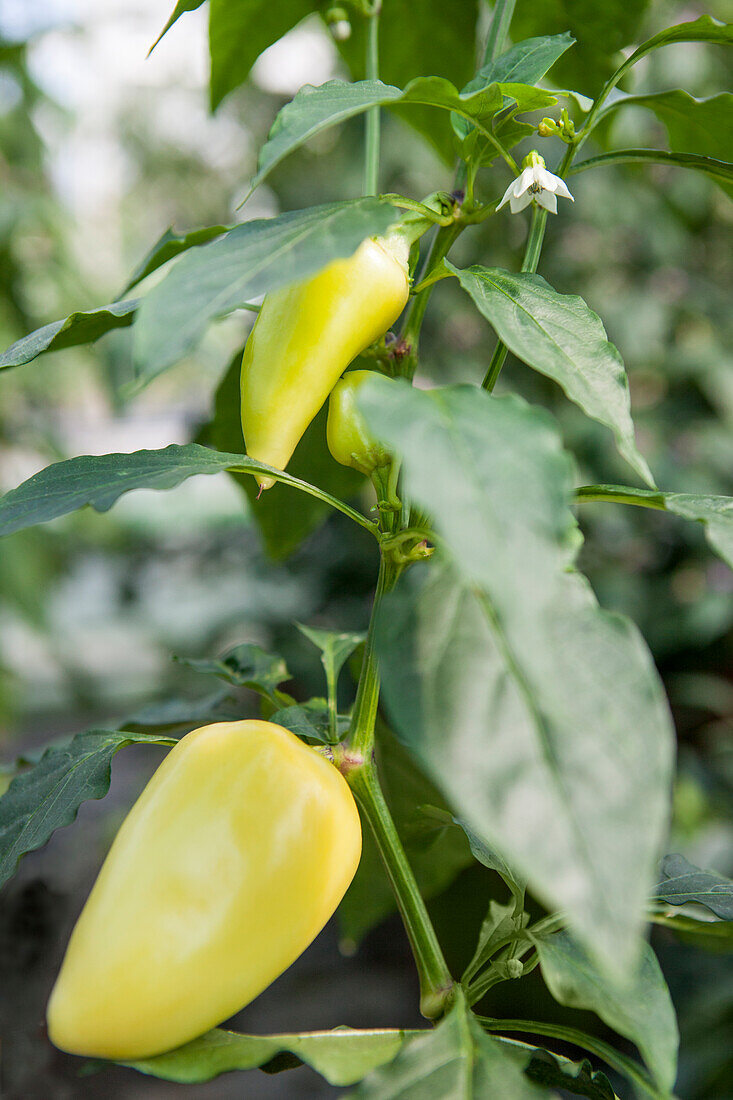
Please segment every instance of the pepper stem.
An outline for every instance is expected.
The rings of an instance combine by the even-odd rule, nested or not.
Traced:
[[[394,586],[399,570],[386,555],[382,557],[354,710],[349,756],[355,763],[343,772],[370,826],[397,903],[413,953],[419,977],[421,994],[420,1005],[423,1015],[430,1019],[439,1018],[448,1007],[454,985],[421,894],[383,794],[373,759],[374,737],[380,686],[375,640],[377,616],[382,598]]]

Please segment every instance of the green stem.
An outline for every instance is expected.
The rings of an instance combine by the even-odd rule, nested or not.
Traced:
[[[409,379],[413,377],[417,367],[419,338],[424,317],[432,290],[435,283],[431,282],[413,296],[408,305],[400,336],[409,346],[409,351],[400,364],[400,373]],[[442,227],[436,234],[429,250],[418,281],[423,283],[447,254],[464,227],[455,223],[447,227]]]
[[[454,984],[426,908],[382,792],[374,765],[369,759],[362,766],[352,769],[347,775],[348,782],[370,826],[394,894],[414,956],[420,981],[420,1011],[429,1019],[439,1018],[445,1011],[453,993]]]
[[[630,489],[623,486],[589,485],[581,487],[576,490],[576,499],[579,503],[592,502],[612,502],[660,510],[666,510],[664,495],[652,490],[642,490]]]
[[[454,985],[417,884],[381,789],[373,759],[374,737],[380,686],[375,640],[376,624],[382,598],[396,582],[398,571],[387,555],[382,558],[356,698],[348,756],[351,765],[346,771],[346,778],[370,826],[398,906],[414,956],[419,977],[421,994],[421,1010],[426,1017],[431,1019],[441,1016],[446,1007]]]
[[[493,1032],[517,1032],[534,1034],[569,1042],[593,1054],[643,1089],[646,1094],[658,1100],[668,1100],[669,1094],[659,1090],[640,1066],[634,1061],[604,1042],[574,1028],[542,1022],[526,1020],[505,1020],[489,1017],[476,1016],[484,1029]]]
[[[547,211],[533,203],[533,212],[531,225],[521,269],[522,273],[536,273],[543,245],[547,219]],[[493,354],[485,377],[482,384],[483,388],[491,392],[496,384],[507,355],[507,349],[502,341],[498,341]],[[568,147],[556,174],[562,178],[571,164],[577,148],[577,143]]]
[[[407,310],[401,332],[402,338],[410,344],[411,351],[404,361],[404,375],[412,379],[417,366],[417,355],[419,336],[424,316],[432,289],[431,284],[414,296]],[[516,0],[496,0],[479,69],[502,53],[513,14]],[[434,236],[422,265],[418,282],[422,282],[446,255],[462,230],[463,226],[453,225],[438,231]],[[466,164],[461,160],[456,169],[454,181],[454,191],[463,188],[466,182]],[[518,168],[503,146],[488,132],[482,131],[495,145],[508,164],[518,175]]]
[[[516,0],[496,0],[493,10],[483,54],[482,67],[494,60],[504,51],[505,43],[515,8]]]
[[[369,625],[353,714],[351,729],[350,749],[352,753],[360,755],[365,760],[369,760],[373,751],[375,726],[378,704],[380,685],[375,639],[377,618],[382,598],[394,585],[397,579],[397,572],[389,559],[383,555],[381,561],[371,618]]]
[[[378,185],[380,150],[380,106],[373,106],[366,112],[365,135],[365,161],[364,196],[377,195]],[[367,80],[379,80],[378,30],[381,0],[375,0],[367,18],[366,75]]]
[[[522,264],[521,271],[527,273],[535,273],[539,262],[546,227],[547,211],[533,203],[532,219]],[[493,391],[506,359],[508,349],[502,341],[498,340],[493,353],[482,387],[489,392]]]

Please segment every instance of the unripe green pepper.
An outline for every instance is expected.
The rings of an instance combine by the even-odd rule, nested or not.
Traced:
[[[366,239],[352,256],[335,261],[306,281],[267,294],[244,351],[241,376],[242,426],[248,456],[280,469],[284,469],[302,435],[351,361],[389,328],[403,310],[409,295],[408,260],[409,242],[397,232],[386,239]],[[270,488],[274,479],[265,476],[256,478],[263,488]]]
[[[187,734],[168,754],[123,822],[74,930],[48,1008],[49,1036],[58,1047],[70,1053],[121,1060],[145,1058],[176,1047],[213,1027],[251,1001],[300,955],[332,915],[355,873],[362,849],[359,816],[348,783],[328,760],[279,725],[255,720],[210,725]]]
[[[365,370],[355,370],[347,373],[336,385],[330,394],[327,427],[327,442],[332,457],[342,465],[354,468],[369,476],[378,467],[387,465],[390,459],[390,452],[374,437],[356,403],[358,391],[370,377],[374,377],[376,372]]]

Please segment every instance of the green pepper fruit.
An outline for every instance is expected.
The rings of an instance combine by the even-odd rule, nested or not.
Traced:
[[[327,441],[330,452],[334,459],[342,465],[351,467],[369,476],[379,467],[387,465],[391,457],[389,451],[372,435],[356,402],[358,392],[365,382],[377,373],[369,370],[355,370],[347,373],[336,385],[330,394],[327,427]]]
[[[267,294],[244,351],[241,376],[242,426],[248,456],[279,469],[284,469],[302,435],[351,361],[386,331],[402,312],[409,295],[408,259],[409,241],[399,231],[384,239],[366,239],[352,256],[335,261],[306,281]],[[269,476],[256,478],[263,489],[275,484]]]
[[[164,760],[123,822],[74,930],[48,1008],[49,1036],[57,1047],[74,1054],[123,1060],[146,1058],[181,1045],[218,1024],[255,998],[303,952],[334,912],[356,871],[361,851],[361,826],[353,796],[343,776],[325,757],[280,726],[265,721],[251,720],[205,726],[183,737]]]

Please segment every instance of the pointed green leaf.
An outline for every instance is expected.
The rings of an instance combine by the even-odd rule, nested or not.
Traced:
[[[327,674],[336,680],[345,662],[357,648],[365,641],[366,635],[362,633],[349,633],[337,632],[311,627],[296,622],[300,631],[321,651],[323,664]]]
[[[66,319],[48,324],[15,342],[0,357],[0,369],[26,364],[45,352],[49,352],[91,343],[112,330],[131,326],[139,304],[138,299],[114,303],[88,311],[71,313]]]
[[[558,58],[572,46],[575,40],[571,34],[565,33],[556,35],[527,38],[481,68],[477,73],[461,90],[462,94],[470,93],[493,83],[513,82],[519,84],[534,85],[542,79]],[[454,128],[459,138],[465,139],[472,127],[467,120],[456,116],[453,120]]]
[[[521,919],[517,918],[514,903],[504,905],[492,899],[489,904],[489,911],[482,923],[474,954],[463,974],[461,980],[465,987],[484,964],[488,962],[500,944],[505,945],[508,937],[526,925],[529,918],[527,913],[521,914]]]
[[[301,704],[296,704],[281,708],[273,713],[268,720],[289,730],[302,739],[326,744],[330,744],[329,709],[327,699],[316,697]],[[341,737],[349,730],[350,720],[348,716],[338,715],[337,720],[337,732]]]
[[[209,0],[209,49],[211,61],[210,100],[212,110],[216,109],[226,95],[245,81],[253,65],[261,53],[285,34],[318,6],[316,0],[247,0]]]
[[[0,536],[53,519],[88,505],[99,511],[107,511],[124,493],[137,489],[171,490],[190,477],[201,474],[210,475],[229,470],[256,473],[266,473],[331,505],[370,530],[372,524],[351,508],[317,488],[247,457],[214,451],[196,444],[172,445],[157,451],[144,450],[127,454],[82,456],[49,466],[0,498]]]
[[[525,84],[534,84],[543,78],[552,66],[575,42],[573,35],[568,32],[554,35],[534,37],[523,40],[495,59],[490,61],[480,69],[474,78],[461,91],[465,93],[494,82],[501,83],[511,82]]]
[[[213,660],[203,659],[177,658],[196,672],[216,676],[238,687],[246,687],[268,697],[284,682],[291,678],[284,660],[278,656],[267,652],[258,645],[250,643],[243,643],[233,647],[219,658]]]
[[[708,15],[704,15],[695,20],[678,24],[662,30],[641,44],[619,69],[614,79],[614,84],[618,82],[618,72],[624,73],[641,58],[653,50],[667,45],[685,42],[705,42],[722,45],[733,45],[733,24],[726,24]]]
[[[195,1084],[211,1080],[223,1073],[260,1067],[266,1068],[283,1054],[292,1056],[281,1068],[288,1068],[306,1063],[334,1086],[347,1086],[360,1080],[378,1066],[393,1059],[406,1039],[416,1033],[394,1029],[356,1030],[344,1027],[330,1031],[262,1036],[240,1034],[218,1028],[177,1049],[149,1059],[123,1063],[147,1075],[184,1084]]]
[[[455,813],[525,876],[531,888],[550,906],[562,908],[598,963],[619,974],[634,965],[644,904],[655,874],[657,853],[666,829],[674,738],[667,705],[653,662],[639,633],[627,619],[600,610],[585,580],[571,570],[579,539],[568,508],[574,474],[551,419],[514,397],[496,398],[475,387],[463,386],[423,392],[391,381],[388,402],[377,378],[360,393],[360,404],[375,435],[402,455],[405,494],[433,518],[439,542],[453,558],[451,572],[432,568],[411,570],[386,602],[378,636],[387,708],[396,730],[452,804]]]
[[[407,107],[412,106],[433,107],[456,113],[470,127],[470,120],[487,127],[508,96],[514,103],[516,111],[529,111],[550,106],[556,102],[554,94],[519,81],[511,83],[480,82],[468,92],[460,93],[451,82],[439,77],[415,77],[404,90],[378,81],[368,80],[351,84],[338,80],[332,80],[318,87],[307,85],[281,110],[259,155],[257,173],[250,188],[256,188],[282,159],[310,138],[325,129],[378,105]]]
[[[561,1088],[571,1095],[584,1097],[588,1100],[617,1100],[606,1074],[595,1070],[586,1058],[578,1063],[543,1050],[538,1049],[534,1053],[526,1071],[528,1077],[537,1084],[547,1087]]]
[[[646,462],[636,448],[627,377],[619,351],[608,340],[601,320],[579,296],[558,294],[541,276],[525,273],[510,273],[500,269],[475,266],[460,271],[447,261],[446,267],[459,278],[460,283],[509,349],[528,365],[556,381],[570,398],[589,416],[610,428],[614,434],[619,452],[646,483],[654,486],[654,480]]]
[[[689,153],[650,149],[623,149],[597,155],[577,163],[570,169],[568,176],[599,166],[609,166],[617,164],[658,164],[689,169],[703,173],[725,188],[733,187],[733,164],[710,157]]]
[[[473,1016],[459,1002],[432,1032],[412,1038],[406,1042],[392,1063],[377,1070],[352,1093],[353,1100],[445,1100],[449,1097],[458,1100],[478,1100],[489,1097],[504,1100],[537,1100],[547,1093],[530,1081],[523,1071],[528,1059],[526,1050],[494,1039],[483,1032]]]
[[[175,738],[124,731],[91,730],[76,735],[68,745],[48,748],[36,764],[16,776],[0,799],[0,886],[12,876],[22,855],[42,847],[56,830],[69,825],[75,820],[80,805],[86,800],[103,798],[109,788],[112,757],[122,748],[133,743],[173,745]]]
[[[203,245],[229,231],[232,226],[216,225],[195,229],[181,235],[175,233],[171,226],[167,229],[137,267],[120,295],[122,297],[149,275],[172,259],[191,248]]]
[[[672,854],[665,857],[661,865],[662,881],[653,889],[652,896],[674,905],[698,904],[707,908],[723,921],[733,921],[733,881],[717,872],[703,870],[693,865],[680,854]]]
[[[671,1090],[675,1082],[679,1038],[675,1015],[669,992],[655,955],[648,943],[644,945],[640,965],[632,982],[620,987],[609,983],[593,965],[581,948],[562,932],[536,942],[543,976],[552,994],[559,1003],[569,1007],[592,1010],[612,1028],[636,1044],[654,1078],[663,1089]]]
[[[205,0],[178,0],[174,9],[170,17],[148,52],[148,56],[155,48],[164,36],[183,14],[194,11],[201,7]]]
[[[641,490],[632,487],[605,485],[582,486],[576,493],[578,502],[608,501],[661,509],[686,519],[703,523],[708,542],[714,551],[733,568],[733,498],[713,495],[703,495]]]
[[[337,258],[351,255],[365,238],[384,232],[399,217],[395,208],[373,197],[286,213],[274,218],[252,220],[235,227],[218,240],[187,252],[158,285],[143,299],[134,327],[135,358],[140,375],[149,379],[181,359],[197,344],[209,322],[243,306],[249,299],[282,285],[304,279]]]

